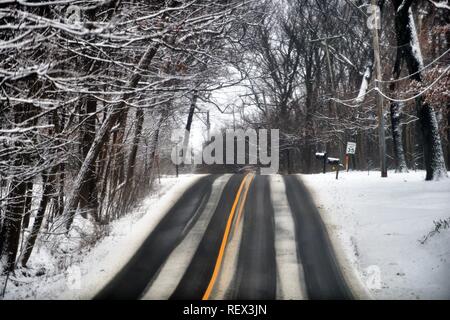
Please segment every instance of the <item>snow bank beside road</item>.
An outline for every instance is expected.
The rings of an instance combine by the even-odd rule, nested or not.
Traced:
[[[367,284],[370,294],[377,299],[450,299],[450,229],[443,230],[432,237],[423,244],[418,241],[434,229],[433,220],[450,218],[450,179],[436,182],[424,182],[425,172],[421,171],[402,174],[390,172],[388,178],[380,178],[379,172],[348,172],[342,172],[336,181],[334,173],[307,175],[301,175],[302,179],[309,188],[322,214],[328,229],[334,236],[340,239],[345,251],[346,257],[356,269],[362,281]],[[381,288],[377,286],[377,270],[380,271]]]
[[[69,268],[57,266],[55,262],[61,258],[51,256],[48,247],[44,245],[38,247],[31,257],[30,266],[34,269],[41,267],[46,273],[40,276],[25,276],[20,273],[24,270],[19,269],[10,279],[6,290],[5,299],[90,299],[124,266],[145,239],[175,202],[183,193],[188,188],[204,175],[182,175],[178,178],[172,177],[161,177],[161,184],[156,183],[156,191],[148,197],[137,210],[112,223],[110,234],[89,250],[84,250],[72,253],[68,259],[72,262]]]

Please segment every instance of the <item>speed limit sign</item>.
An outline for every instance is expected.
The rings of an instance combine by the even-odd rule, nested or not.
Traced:
[[[346,154],[355,154],[356,148],[356,143],[354,142],[347,142]]]

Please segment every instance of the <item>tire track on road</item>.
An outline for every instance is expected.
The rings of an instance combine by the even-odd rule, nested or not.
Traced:
[[[202,299],[207,289],[212,277],[218,257],[224,235],[224,231],[227,225],[232,208],[235,207],[234,203],[237,196],[238,190],[243,182],[244,176],[238,174],[232,176],[226,185],[216,210],[209,224],[193,258],[185,273],[170,299],[179,300],[191,299],[198,300]]]
[[[207,204],[200,217],[183,240],[173,251],[163,265],[155,278],[149,285],[148,289],[142,299],[168,299],[172,294],[183,276],[193,257],[217,207],[226,185],[231,176],[228,174],[220,177],[213,183],[211,195]]]
[[[201,179],[186,191],[168,212],[143,243],[131,259],[124,267],[94,298],[95,300],[116,299],[138,299],[143,293],[148,284],[158,271],[172,251],[184,237],[205,207],[210,197],[213,182],[219,175],[209,175]]]
[[[271,194],[269,176],[256,175],[249,190],[249,194],[244,209],[243,231],[235,277],[229,290],[228,298],[233,299],[246,299],[253,300],[257,299],[268,300],[276,299],[276,267],[274,239],[274,213],[271,201]]]
[[[309,299],[332,299],[341,300],[353,298],[352,294],[346,283],[335,258],[327,232],[319,213],[305,186],[294,175],[284,176],[286,187],[286,192],[289,204],[294,217],[297,245],[303,266],[307,291]]]

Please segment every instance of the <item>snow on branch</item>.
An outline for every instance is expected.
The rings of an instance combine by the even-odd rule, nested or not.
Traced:
[[[429,2],[433,4],[436,8],[443,9],[445,9],[450,10],[450,4],[449,6],[448,1],[435,1],[429,0]]]

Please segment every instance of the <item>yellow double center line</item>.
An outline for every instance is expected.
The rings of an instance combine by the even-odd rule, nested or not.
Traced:
[[[236,208],[239,202],[240,196],[249,177],[250,177],[249,183],[248,183],[239,207],[238,213],[238,217],[235,226],[234,234],[238,228],[239,221],[240,221],[244,205],[250,185],[254,177],[254,174],[247,174],[242,181],[239,188],[237,193],[231,210],[228,219],[222,240],[218,256],[215,265],[213,273],[207,288],[201,300],[208,300],[209,298],[217,278],[221,267],[225,251],[235,214]]]

